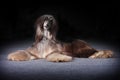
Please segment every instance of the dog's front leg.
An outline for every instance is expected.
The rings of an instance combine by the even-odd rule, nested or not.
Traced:
[[[39,57],[37,49],[33,47],[29,47],[31,48],[27,48],[26,50],[18,50],[9,54],[7,58],[9,59],[7,60],[18,61],[25,61],[34,59],[38,59]]]
[[[53,52],[47,56],[46,59],[47,61],[56,62],[68,62],[72,60],[72,57],[67,55],[65,55],[60,52]]]

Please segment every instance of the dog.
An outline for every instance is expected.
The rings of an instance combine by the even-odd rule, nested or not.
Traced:
[[[85,58],[111,58],[113,56],[113,52],[110,50],[97,50],[93,48],[87,43],[85,41],[81,40],[78,39],[73,41],[70,43],[68,43],[62,42],[56,39],[56,37],[58,29],[58,25],[56,19],[55,20],[54,16],[50,15],[44,15],[42,16],[41,16],[36,20],[35,25],[36,28],[35,41],[32,46],[27,48],[28,49],[22,50],[18,50],[9,54],[7,58],[9,59],[7,60],[18,61],[23,61],[37,59],[46,59],[47,61],[56,62],[67,62],[72,61],[74,57]]]

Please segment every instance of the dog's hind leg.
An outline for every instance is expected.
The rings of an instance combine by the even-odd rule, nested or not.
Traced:
[[[90,58],[109,58],[113,57],[113,52],[109,50],[101,50],[94,53],[94,54],[89,57]]]

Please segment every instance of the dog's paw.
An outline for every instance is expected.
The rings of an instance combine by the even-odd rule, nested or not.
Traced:
[[[18,61],[23,61],[30,60],[30,54],[27,52],[23,50],[19,50],[15,52],[9,54],[7,58],[9,59],[7,60]]]
[[[109,50],[103,50],[96,52],[96,53],[89,57],[90,58],[109,58],[113,57],[113,52]]]
[[[52,53],[54,54],[50,54],[48,57],[47,55],[47,59],[46,57],[47,61],[56,62],[68,62],[72,60],[72,57],[70,56],[65,55],[57,53]]]

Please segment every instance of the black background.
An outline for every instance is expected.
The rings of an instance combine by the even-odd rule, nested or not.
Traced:
[[[2,2],[0,8],[0,41],[2,44],[2,45],[16,41],[21,40],[32,39],[34,40],[35,31],[34,24],[37,18],[42,15],[46,14],[50,14],[54,16],[56,19],[58,23],[59,27],[59,29],[57,37],[59,40],[63,40],[65,41],[67,40],[79,38],[80,39],[84,39],[89,40],[87,39],[101,40],[105,42],[111,42],[109,43],[118,45],[119,37],[119,33],[120,33],[119,29],[118,20],[118,11],[119,9],[117,4],[87,4],[77,3],[69,2],[71,3],[65,2],[58,2],[54,3],[50,2],[42,2],[28,1],[30,2],[15,1],[14,3],[12,2]]]
[[[118,17],[118,5],[114,4],[90,4],[74,3],[60,2],[52,3],[45,1],[47,2],[31,2],[33,1],[26,2],[28,1],[24,2],[17,1],[14,3],[10,2],[3,2],[4,5],[0,7],[0,39],[2,43],[5,42],[17,40],[23,40],[31,38],[35,39],[34,38],[35,33],[34,24],[35,22],[38,17],[44,14],[49,14],[54,15],[57,20],[59,27],[58,36],[57,34],[58,39],[63,40],[80,38],[78,39],[91,39],[102,40],[108,42],[108,41],[111,42],[115,43],[118,42],[119,38],[119,34]]]

